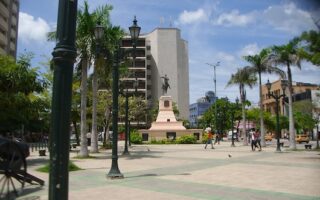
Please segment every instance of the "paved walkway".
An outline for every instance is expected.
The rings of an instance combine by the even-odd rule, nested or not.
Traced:
[[[275,153],[275,146],[274,141],[260,152],[252,152],[249,146],[244,146],[240,143],[236,143],[236,147],[230,147],[230,142],[223,142],[214,149],[204,149],[204,145],[150,145],[132,146],[129,150],[131,154],[127,156],[119,156],[119,167],[125,178],[118,180],[112,180],[105,178],[111,167],[111,150],[91,155],[97,157],[93,159],[75,159],[76,151],[70,154],[71,159],[84,170],[69,173],[69,200],[89,199],[140,200],[168,200],[220,199],[239,200],[301,200],[320,200],[320,151],[304,151],[304,145],[298,145],[299,151],[288,151],[284,147],[282,153]],[[39,199],[43,200],[47,199],[48,191],[48,174],[38,172],[34,170],[48,161],[48,157],[39,157],[34,152],[28,159],[29,165],[28,172],[45,180],[47,184],[41,188],[35,186],[27,185],[22,195],[17,199],[24,200]],[[119,152],[123,152],[123,145],[119,144]]]

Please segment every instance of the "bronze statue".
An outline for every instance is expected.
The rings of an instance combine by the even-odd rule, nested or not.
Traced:
[[[170,88],[171,90],[169,83],[169,79],[165,73],[165,76],[164,77],[160,77],[164,79],[164,81],[162,85],[162,89],[163,95],[166,95],[167,93],[168,88]]]

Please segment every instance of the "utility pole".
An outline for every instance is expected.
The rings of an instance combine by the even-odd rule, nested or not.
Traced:
[[[205,63],[208,65],[214,67],[214,85],[215,101],[215,129],[218,129],[217,128],[217,105],[216,100],[217,100],[216,85],[216,67],[220,65],[220,61],[219,61],[215,64]],[[214,130],[216,131],[218,130],[216,130]]]

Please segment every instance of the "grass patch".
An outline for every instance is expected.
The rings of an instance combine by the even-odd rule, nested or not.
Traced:
[[[70,173],[70,171],[74,171],[83,170],[80,168],[71,161],[69,161],[69,164],[68,169]],[[36,169],[36,171],[47,173],[49,173],[50,169],[50,167],[49,163],[44,166]]]
[[[94,156],[92,156],[90,155],[85,157],[81,156],[76,156],[72,158],[74,159],[94,159],[98,157]]]

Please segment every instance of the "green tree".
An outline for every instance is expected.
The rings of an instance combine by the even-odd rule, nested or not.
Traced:
[[[212,105],[210,107],[203,115],[201,119],[201,123],[203,126],[203,128],[210,126],[211,126],[212,128],[215,123],[215,118],[217,121],[217,125],[214,129],[218,130],[221,134],[226,132],[226,131],[231,129],[234,124],[233,125],[232,122],[232,112],[234,112],[234,123],[238,119],[240,119],[240,106],[236,105],[235,103],[229,102],[228,98],[222,98],[220,99],[219,99]],[[215,114],[215,105],[216,103],[217,110],[216,117]]]
[[[307,32],[307,31],[302,33],[300,37],[298,39],[301,41],[300,44],[302,47],[302,55],[305,59],[309,61],[315,65],[320,66],[320,32],[312,30]]]
[[[13,133],[17,130],[20,130],[23,125],[27,130],[32,131],[30,130],[38,131],[44,128],[45,125],[49,125],[40,117],[45,117],[44,112],[48,112],[48,105],[46,101],[40,94],[44,91],[47,86],[47,80],[39,75],[36,68],[32,68],[30,64],[32,58],[32,54],[28,53],[20,56],[16,64],[12,57],[0,55],[0,111],[0,119],[1,123],[0,130],[0,134]]]
[[[269,49],[263,49],[259,54],[253,55],[244,56],[244,59],[251,64],[249,68],[249,69],[253,74],[258,75],[259,85],[259,99],[260,113],[259,112],[260,121],[261,142],[261,146],[266,146],[265,140],[264,136],[265,136],[264,124],[263,115],[262,94],[261,74],[266,72],[271,73],[276,73],[280,75],[281,77],[285,77],[285,72],[276,67],[274,67],[269,63],[269,59],[268,59],[271,52],[271,50]]]
[[[297,131],[297,132],[301,133],[302,131],[304,133],[308,131],[312,131],[315,126],[317,122],[313,117],[312,115],[313,107],[314,107],[311,101],[309,100],[306,100],[302,101],[294,102],[293,107],[294,116],[295,122],[295,127]]]
[[[248,145],[248,143],[246,135],[246,110],[245,112],[246,93],[245,86],[249,86],[251,89],[255,83],[256,83],[257,79],[255,75],[251,73],[251,69],[248,67],[243,67],[245,68],[238,69],[238,71],[234,74],[232,74],[230,79],[227,84],[227,87],[233,85],[238,85],[239,87],[241,104],[242,108],[242,120],[243,128],[242,132],[244,140],[244,145]]]
[[[292,76],[291,67],[293,66],[297,66],[300,70],[301,68],[301,52],[299,48],[298,47],[299,40],[297,39],[293,39],[295,40],[292,40],[287,44],[279,46],[273,46],[272,49],[272,53],[270,57],[270,61],[277,65],[279,65],[283,66],[287,68],[288,88],[289,110],[289,122],[290,144],[290,148],[292,149],[296,149],[295,132],[294,127],[293,106],[292,95],[293,91],[292,82]]]

